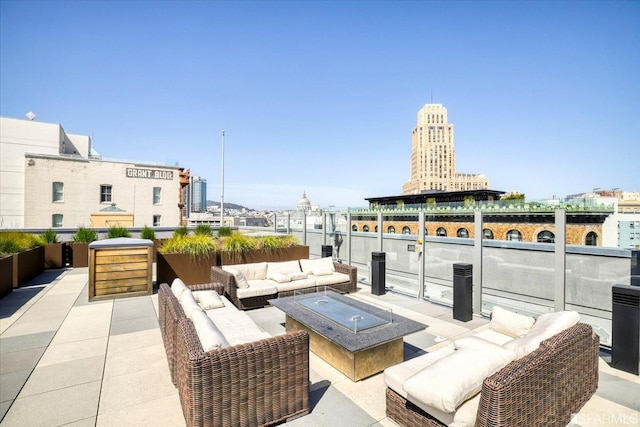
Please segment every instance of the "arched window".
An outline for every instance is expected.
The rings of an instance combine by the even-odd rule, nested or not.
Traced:
[[[457,230],[457,237],[462,238],[467,238],[469,237],[469,233],[467,229],[465,228],[461,228]]]
[[[389,226],[387,230],[387,233],[391,234],[395,234],[395,227],[393,226]]]
[[[436,235],[442,237],[447,236],[446,228],[440,227],[436,230]]]
[[[551,231],[545,230],[537,234],[537,242],[542,243],[554,243],[555,241],[555,235]]]
[[[353,224],[351,228],[353,232],[357,232],[358,230],[358,229],[357,225]]]
[[[597,242],[598,238],[597,234],[594,232],[592,231],[588,233],[587,234],[585,238],[585,245],[592,246],[597,246]]]
[[[369,232],[369,228],[368,225],[364,225],[363,228],[363,232]]]
[[[490,240],[494,239],[494,235],[492,230],[488,229],[483,229],[483,237],[484,239],[488,239]]]
[[[522,234],[517,230],[513,229],[509,231],[508,231],[506,236],[508,241],[522,241]]]
[[[378,230],[378,226],[376,225],[374,229],[374,233],[375,231],[377,234]]]
[[[404,226],[402,230],[402,234],[411,234],[410,232],[410,230],[411,232],[410,227],[406,226]]]

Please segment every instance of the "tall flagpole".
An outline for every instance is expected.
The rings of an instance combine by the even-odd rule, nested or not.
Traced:
[[[220,227],[224,227],[224,148],[225,136],[225,132],[223,129],[222,134],[222,157],[221,180],[221,187],[220,214]]]

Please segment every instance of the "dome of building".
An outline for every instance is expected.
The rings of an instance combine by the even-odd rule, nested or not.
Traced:
[[[311,204],[309,200],[306,196],[306,192],[303,192],[302,198],[299,201],[297,205],[297,209],[303,211],[307,212],[311,210]]]

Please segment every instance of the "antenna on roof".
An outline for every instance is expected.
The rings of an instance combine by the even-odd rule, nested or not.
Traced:
[[[31,111],[30,111],[24,115],[28,118],[28,119],[32,121],[36,118],[36,114]]]

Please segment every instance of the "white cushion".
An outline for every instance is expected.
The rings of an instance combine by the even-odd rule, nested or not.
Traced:
[[[193,311],[202,311],[202,309],[195,300],[191,291],[188,289],[184,291],[183,290],[180,301],[183,310],[186,316],[191,319]]]
[[[303,279],[292,281],[285,283],[278,283],[277,288],[278,292],[284,292],[302,289],[311,288],[315,288],[316,284],[315,280],[311,278],[306,278],[308,279]]]
[[[573,326],[579,322],[580,318],[579,313],[572,311],[560,311],[556,312],[543,314],[537,317],[535,322],[531,330],[536,331],[547,329],[552,332],[552,336]]]
[[[308,273],[300,272],[296,272],[298,273],[287,273],[287,275],[292,281],[305,279],[308,277]]]
[[[505,366],[504,359],[495,352],[484,349],[468,348],[463,348],[425,368],[404,382],[403,387],[411,401],[415,399],[446,413],[453,413],[460,404],[480,391],[484,379],[496,372]]]
[[[423,369],[431,365],[442,358],[451,354],[455,351],[452,347],[447,346],[426,354],[418,356],[401,363],[389,367],[384,370],[384,380],[386,385],[393,390],[406,399],[408,394],[403,390],[403,385],[405,381]]]
[[[545,330],[541,330],[539,331],[533,331],[524,336],[516,338],[503,345],[503,348],[513,351],[516,355],[516,358],[519,359],[523,357],[537,349],[542,341],[554,335],[550,334]]]
[[[464,402],[456,411],[454,417],[454,422],[448,425],[451,427],[471,427],[475,426],[476,419],[481,397],[481,393],[478,393],[472,398]]]
[[[314,275],[308,276],[316,281],[316,286],[329,286],[333,284],[344,283],[349,281],[350,279],[348,275],[343,273],[334,272],[328,275],[318,276]]]
[[[487,329],[482,331],[475,334],[474,336],[494,343],[501,346],[510,341],[513,340],[513,337],[493,330],[494,329]]]
[[[224,303],[221,299],[219,294],[214,290],[207,290],[203,291],[192,291],[195,301],[205,310],[207,310],[224,307]]]
[[[222,269],[233,275],[235,280],[236,286],[236,287],[240,289],[249,287],[249,284],[243,272],[235,268],[226,266],[223,266]]]
[[[281,273],[285,274],[294,273],[301,273],[300,263],[296,260],[291,261],[275,262],[267,262],[267,278],[270,273]]]
[[[291,279],[287,274],[278,272],[270,272],[268,271],[267,275],[267,279],[272,280],[279,283],[286,283],[291,281]]]
[[[241,288],[237,289],[237,297],[240,299],[249,297],[258,296],[277,294],[278,290],[276,282],[269,280],[252,280],[249,282],[250,286],[246,288]]]
[[[175,279],[174,279],[171,286],[171,290],[174,296],[180,301],[181,296],[184,290],[187,290],[188,288],[181,279],[177,278]]]
[[[314,276],[325,276],[330,275],[334,272],[332,270],[320,268],[315,268],[311,271]]]
[[[312,273],[312,270],[318,269],[318,271],[325,270],[336,271],[333,263],[333,259],[330,257],[324,257],[326,258],[312,259],[314,260],[308,259],[301,259],[300,264],[302,271],[308,273]]]
[[[491,317],[490,328],[496,331],[510,336],[515,338],[526,335],[532,327],[535,321],[533,317],[523,315],[510,311],[498,306],[494,306]]]
[[[238,264],[228,266],[242,272],[247,280],[262,280],[266,279],[266,277],[268,266],[267,262],[258,262],[260,263]]]
[[[255,341],[262,339],[271,337],[272,336],[260,328],[245,311],[235,311],[233,312],[217,313],[210,315],[211,318],[226,339],[230,345],[235,345]]]
[[[221,332],[207,315],[207,314],[201,311],[194,311],[192,315],[192,319],[195,329],[204,351],[206,352],[212,350],[227,347],[229,344]]]
[[[516,354],[513,351],[491,342],[475,336],[468,336],[470,337],[461,338],[454,341],[454,345],[457,350],[467,348],[472,348],[481,350],[486,349],[487,351],[494,352],[503,359],[505,366],[516,358]]]

